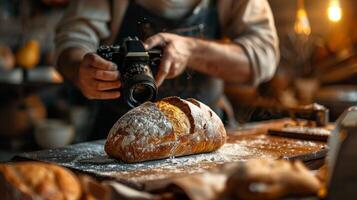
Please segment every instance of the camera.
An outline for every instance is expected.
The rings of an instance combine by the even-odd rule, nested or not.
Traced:
[[[134,38],[129,37],[124,40],[122,45],[113,45],[109,46],[103,45],[98,48],[97,53],[99,56],[116,64],[121,75],[121,81],[122,83],[121,92],[125,102],[131,107],[135,107],[147,101],[154,101],[156,98],[158,90],[154,79],[154,75],[156,72],[162,56],[162,51],[158,48],[147,51],[144,46],[143,42],[136,37]]]

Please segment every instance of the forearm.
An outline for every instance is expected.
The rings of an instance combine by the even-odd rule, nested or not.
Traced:
[[[253,77],[253,73],[250,66],[249,59],[240,45],[233,43],[224,43],[212,41],[200,40],[195,39],[194,38],[192,48],[193,46],[192,53],[188,62],[188,66],[193,69],[200,72],[221,78],[226,81],[230,82],[239,83],[249,83]]]
[[[78,84],[78,72],[80,64],[85,54],[85,51],[79,48],[70,48],[65,50],[59,55],[59,57],[57,63],[57,69],[62,76],[63,76],[65,80],[67,80],[71,82],[77,86]]]

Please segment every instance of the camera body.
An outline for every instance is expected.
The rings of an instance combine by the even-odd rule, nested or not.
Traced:
[[[103,45],[98,48],[97,53],[99,56],[116,64],[121,75],[121,83],[122,81],[121,93],[124,100],[130,107],[135,107],[147,101],[155,101],[157,94],[157,86],[155,82],[154,75],[156,72],[162,56],[162,51],[159,49],[153,49],[149,51],[146,50],[142,41],[135,37],[136,38],[127,37],[121,46],[117,45],[113,45],[109,46]]]

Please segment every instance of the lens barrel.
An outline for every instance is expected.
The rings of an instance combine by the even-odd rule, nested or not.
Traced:
[[[153,101],[156,99],[157,93],[157,87],[155,83],[155,80],[150,76],[146,74],[137,74],[126,80],[123,84],[123,95],[128,105],[132,107],[135,107],[147,101]]]

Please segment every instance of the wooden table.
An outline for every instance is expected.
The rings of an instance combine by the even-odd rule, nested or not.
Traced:
[[[36,160],[54,163],[82,172],[91,174],[99,178],[108,179],[114,179],[118,181],[138,188],[142,188],[153,181],[161,180],[203,172],[216,168],[226,163],[243,161],[254,158],[277,159],[286,159],[291,160],[298,159],[307,163],[310,167],[315,168],[321,165],[327,152],[327,146],[325,142],[311,141],[285,138],[267,135],[267,129],[281,127],[290,120],[276,120],[252,124],[247,125],[236,130],[229,130],[227,143],[220,149],[216,152],[152,161],[133,164],[127,164],[120,161],[108,158],[103,149],[104,140],[90,142],[72,145],[62,148],[20,154],[14,159],[25,159]]]

